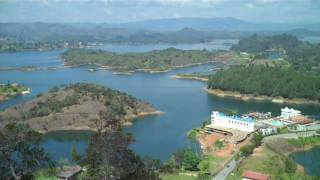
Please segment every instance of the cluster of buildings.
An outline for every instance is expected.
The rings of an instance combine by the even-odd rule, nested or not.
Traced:
[[[256,112],[251,113],[240,116],[228,116],[222,113],[217,111],[213,111],[211,115],[211,124],[206,127],[208,127],[217,130],[224,131],[231,130],[229,131],[235,130],[243,132],[249,134],[255,131],[260,131],[264,135],[269,135],[277,132],[279,128],[288,127],[295,130],[315,130],[320,129],[320,124],[315,122],[306,116],[302,115],[301,111],[286,107],[281,109],[281,112],[280,116],[272,117],[271,112],[264,113]]]

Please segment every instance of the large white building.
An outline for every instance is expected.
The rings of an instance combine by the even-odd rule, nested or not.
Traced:
[[[280,116],[281,118],[290,119],[292,117],[301,115],[301,111],[286,107],[284,108],[282,108],[281,111],[281,116]]]
[[[250,132],[248,133],[255,131],[255,121],[253,118],[247,117],[229,116],[224,115],[224,114],[217,111],[213,111],[211,115],[211,125],[221,127],[234,129],[246,132]]]

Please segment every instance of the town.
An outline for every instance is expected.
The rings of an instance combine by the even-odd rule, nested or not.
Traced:
[[[211,116],[210,123],[205,126],[199,131],[200,135],[199,141],[204,152],[214,153],[215,156],[227,157],[229,160],[241,153],[241,148],[247,145],[253,137],[254,134],[259,134],[263,137],[284,133],[306,132],[311,131],[315,131],[320,129],[320,123],[317,121],[305,115],[303,115],[301,111],[291,108],[286,107],[281,109],[281,114],[278,116],[272,116],[272,112],[253,112],[245,114],[241,116],[235,115],[227,115],[224,113],[217,111],[212,111]],[[248,170],[242,173],[242,179],[271,179],[270,175]],[[224,144],[218,148],[216,147],[220,144]],[[225,167],[230,167],[228,163]]]

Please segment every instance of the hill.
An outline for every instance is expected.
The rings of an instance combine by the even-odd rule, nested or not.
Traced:
[[[23,122],[29,124],[32,129],[41,132],[46,132],[60,130],[97,130],[98,126],[102,126],[102,127],[110,121],[119,121],[123,124],[127,124],[135,118],[145,115],[160,113],[149,104],[141,101],[127,94],[97,85],[81,83],[59,88],[52,88],[49,93],[41,94],[31,101],[6,109],[0,113],[0,126],[4,125],[9,121]]]
[[[318,104],[320,100],[320,78],[311,74],[296,71],[290,68],[273,67],[252,65],[250,66],[240,66],[232,67],[227,70],[220,71],[209,76],[208,87],[209,89],[235,92],[234,95],[230,93],[225,93],[231,96],[240,98],[245,95],[247,99],[258,99],[265,100],[282,99],[283,101],[301,103],[314,103]],[[217,91],[210,91],[214,93]]]
[[[75,66],[87,64],[95,64],[101,66],[110,68],[116,71],[122,72],[126,72],[143,71],[150,72],[167,71],[174,68],[182,67],[201,64],[208,63],[217,61],[215,58],[218,54],[218,52],[213,52],[205,50],[180,50],[173,48],[162,50],[157,50],[149,52],[141,53],[131,53],[119,54],[105,51],[97,50],[93,50],[75,49],[67,51],[62,55],[66,66]]]
[[[267,36],[263,36],[253,35],[247,38],[241,39],[237,45],[233,45],[231,49],[235,51],[242,52],[246,52],[253,53],[258,56],[264,56],[267,51],[277,51],[284,54],[284,59],[290,63],[296,70],[313,72],[320,73],[320,44],[314,44],[306,42],[300,40],[296,37],[291,35],[285,34],[277,34],[279,35]]]

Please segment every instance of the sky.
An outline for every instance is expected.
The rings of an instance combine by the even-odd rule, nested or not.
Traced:
[[[320,0],[0,0],[0,22],[75,22],[118,23],[137,21],[141,21],[151,19],[192,17],[204,17],[208,18],[215,17],[232,17],[252,22],[305,23],[320,23]]]

